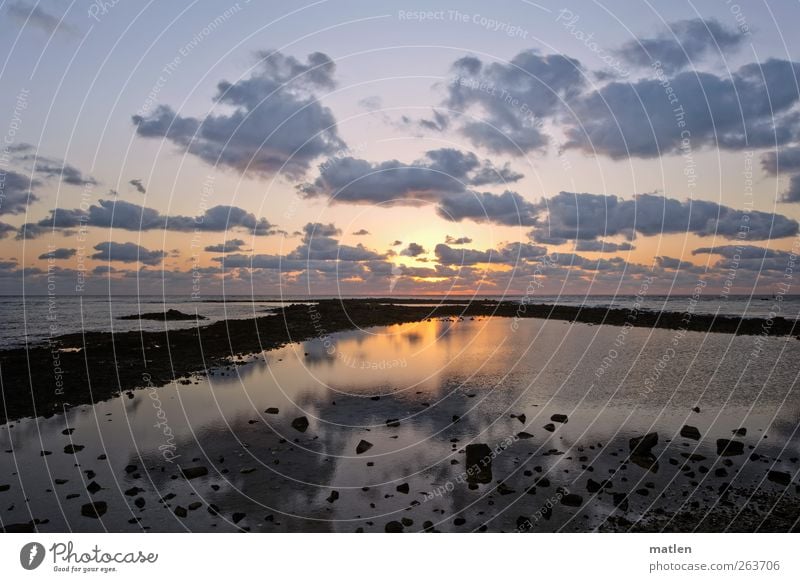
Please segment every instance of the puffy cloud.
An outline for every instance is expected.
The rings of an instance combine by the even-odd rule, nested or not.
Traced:
[[[363,229],[359,229],[359,230],[352,233],[353,236],[365,236],[370,234],[369,230]]]
[[[107,261],[112,261],[128,263],[140,262],[146,265],[154,265],[159,264],[166,255],[165,251],[152,251],[133,243],[121,243],[109,241],[100,243],[93,248],[99,252],[91,255],[92,259]]]
[[[37,2],[33,5],[27,2],[19,1],[15,1],[8,4],[7,12],[10,17],[22,26],[31,26],[39,29],[48,34],[53,34],[57,32],[65,33],[73,35],[77,31],[72,27],[64,22],[62,18],[49,13]]]
[[[449,266],[455,265],[464,266],[472,266],[478,264],[495,263],[518,264],[525,261],[534,261],[546,255],[548,250],[544,247],[525,243],[516,242],[505,245],[499,249],[488,249],[483,251],[474,249],[456,249],[441,243],[435,247],[435,254],[440,265]]]
[[[601,252],[610,253],[635,250],[634,246],[627,242],[618,243],[602,240],[576,240],[574,250],[578,252]]]
[[[238,207],[221,205],[206,210],[204,214],[194,217],[163,215],[157,210],[121,200],[101,200],[86,211],[79,209],[52,209],[49,216],[37,222],[24,224],[18,233],[17,238],[34,238],[39,235],[46,229],[72,229],[84,226],[121,229],[133,231],[166,230],[185,232],[201,231],[220,232],[240,228],[259,236],[275,234],[275,227],[264,218],[259,219],[253,214]]]
[[[5,214],[18,214],[26,211],[28,203],[39,199],[32,193],[31,188],[40,185],[39,181],[32,179],[13,171],[4,171],[0,170],[0,215]]]
[[[800,202],[800,146],[790,146],[763,154],[761,160],[762,167],[767,174],[775,176],[788,173],[790,177],[787,189],[781,194],[781,202]]]
[[[83,174],[80,169],[61,160],[41,155],[36,150],[32,144],[22,142],[9,148],[14,162],[20,164],[26,164],[30,166],[31,171],[42,176],[47,179],[56,178],[69,185],[83,186],[89,184],[94,186],[98,183],[95,178]]]
[[[9,224],[0,221],[0,239],[8,237],[12,232],[16,232],[17,228]]]
[[[410,257],[417,257],[426,253],[427,252],[422,245],[412,242],[404,249],[400,253],[400,255]]]
[[[726,258],[731,259],[735,258],[748,259],[775,258],[779,257],[788,258],[790,253],[783,251],[750,245],[721,245],[723,246],[697,248],[692,251],[692,255],[707,254],[719,255]]]
[[[545,239],[561,241],[572,240],[589,240],[607,236],[623,235],[630,240],[634,239],[636,234],[653,235],[676,233],[692,233],[701,236],[716,236],[733,239],[746,228],[748,237],[753,240],[765,240],[792,236],[798,233],[798,222],[783,215],[754,211],[746,212],[720,205],[714,202],[698,200],[681,201],[651,194],[636,195],[632,200],[624,200],[612,195],[561,193],[540,203],[539,207],[542,212],[536,227],[531,233],[532,239],[541,242]]]
[[[448,194],[442,198],[437,209],[438,214],[443,218],[454,221],[470,219],[476,222],[484,222],[512,226],[520,225],[525,226],[530,226],[537,223],[535,215],[537,211],[536,205],[526,200],[522,196],[515,192],[507,190],[501,194],[469,191],[464,193]]]
[[[476,145],[497,153],[518,155],[545,147],[550,140],[542,130],[543,121],[560,111],[563,101],[573,98],[584,88],[585,80],[580,62],[563,55],[542,55],[533,49],[518,53],[510,62],[485,63],[474,56],[460,58],[453,65],[454,78],[448,88],[447,107],[460,113],[478,109],[485,117],[480,121],[465,121],[459,130]]]
[[[143,184],[142,180],[137,178],[138,179],[130,179],[129,184],[133,186],[137,191],[138,192],[142,194],[146,194],[146,189]]]
[[[674,72],[695,65],[697,61],[709,55],[718,53],[725,55],[740,47],[747,37],[735,30],[727,28],[715,20],[696,18],[672,22],[667,25],[669,30],[652,37],[646,37],[628,41],[616,52],[622,59],[636,66],[649,67],[657,60],[666,72]]]
[[[456,238],[446,234],[445,243],[451,245],[458,245],[469,244],[473,242],[472,238],[466,237],[460,237]]]
[[[37,257],[41,260],[46,260],[50,259],[57,260],[61,260],[70,258],[76,255],[77,251],[76,249],[62,248],[57,248],[42,254]]]
[[[207,246],[203,249],[207,252],[224,253],[238,252],[245,243],[245,241],[238,239],[229,239],[220,244]]]
[[[147,116],[134,115],[132,120],[140,137],[165,138],[211,164],[219,164],[258,175],[270,175],[280,172],[295,177],[303,174],[315,158],[331,154],[345,147],[337,132],[335,119],[330,109],[321,105],[315,94],[315,90],[333,88],[335,64],[327,55],[317,52],[310,54],[305,63],[276,51],[260,53],[257,68],[251,76],[233,83],[223,81],[218,84],[214,101],[227,110],[201,118],[181,116],[168,106],[160,106]]]
[[[642,79],[634,83],[613,82],[570,102],[577,118],[566,122],[567,148],[578,148],[593,155],[599,153],[618,159],[630,156],[648,158],[670,153],[692,154],[692,150],[707,146],[733,150],[781,145],[795,139],[800,128],[800,115],[793,109],[800,97],[795,84],[785,82],[800,75],[800,63],[770,58],[767,62],[746,64],[725,78],[702,72],[682,72],[670,77],[658,71],[655,78]],[[667,85],[672,92],[672,98],[666,91]]]

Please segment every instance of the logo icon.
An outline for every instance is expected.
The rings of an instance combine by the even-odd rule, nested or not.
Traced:
[[[45,557],[45,549],[42,544],[35,542],[30,542],[23,546],[20,552],[20,562],[23,568],[27,570],[33,570],[40,566]]]

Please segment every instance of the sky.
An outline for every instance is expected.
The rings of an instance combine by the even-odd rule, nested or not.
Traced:
[[[198,298],[220,294],[367,295],[636,294],[646,282],[651,292],[690,294],[702,280],[706,294],[795,294],[794,261],[800,246],[800,57],[791,25],[800,17],[797,3],[712,1],[640,2],[362,2],[338,0],[311,2],[168,2],[14,0],[0,5],[0,294],[177,294]]]

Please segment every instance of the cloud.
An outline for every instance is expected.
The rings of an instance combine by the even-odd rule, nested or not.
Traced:
[[[438,214],[445,219],[457,222],[466,219],[481,223],[492,223],[510,226],[530,226],[538,223],[535,216],[538,206],[526,200],[522,196],[515,192],[508,190],[499,195],[487,192],[476,192],[472,191],[454,194],[449,194],[442,198],[437,209]]]
[[[412,242],[404,249],[400,253],[400,255],[410,257],[417,257],[427,252],[422,245]]]
[[[42,254],[37,257],[41,260],[46,260],[50,259],[57,260],[67,259],[72,257],[76,255],[77,251],[76,249],[62,248],[57,248]]]
[[[795,108],[800,96],[793,82],[786,82],[800,75],[800,63],[768,58],[766,62],[747,64],[725,77],[703,72],[684,72],[669,76],[657,72],[655,78],[642,79],[634,83],[614,82],[571,102],[576,118],[565,121],[566,148],[576,148],[592,155],[603,154],[615,159],[631,157],[652,158],[660,155],[681,153],[688,156],[703,147],[736,150],[783,145],[795,139],[800,129],[800,116]]]
[[[466,237],[462,237],[456,238],[446,234],[445,243],[451,245],[458,245],[469,244],[473,242],[472,238]]]
[[[138,179],[130,179],[129,184],[133,186],[137,191],[138,192],[142,194],[146,194],[146,189],[143,184],[142,180],[137,178]]]
[[[73,35],[77,32],[74,28],[63,22],[61,18],[46,12],[39,2],[32,6],[28,2],[16,1],[8,4],[7,12],[10,17],[22,26],[26,25],[37,28],[49,34],[53,34],[57,32],[65,33]]]
[[[746,212],[720,205],[714,202],[698,200],[681,201],[651,194],[641,194],[628,201],[612,195],[584,194],[561,192],[552,198],[543,200],[539,206],[541,213],[536,227],[531,233],[531,237],[538,242],[576,240],[589,240],[609,236],[622,235],[632,241],[637,234],[649,236],[674,233],[691,233],[701,236],[717,236],[732,239],[748,228],[747,235],[751,240],[766,240],[792,236],[798,233],[798,221],[782,215],[755,211]]]
[[[129,263],[139,262],[146,265],[154,265],[159,264],[166,255],[165,251],[152,251],[133,243],[122,243],[107,241],[98,244],[93,248],[99,252],[91,255],[91,259]]]
[[[9,224],[0,221],[0,239],[6,238],[12,233],[17,231],[17,228]]]
[[[446,244],[437,244],[434,251],[438,261],[441,265],[448,266],[455,265],[468,266],[491,263],[502,263],[517,264],[522,261],[535,260],[547,254],[547,247],[517,242],[508,244],[499,249],[488,249],[483,251],[474,249],[455,249]]]
[[[751,259],[774,258],[788,258],[790,253],[783,251],[750,245],[721,245],[723,246],[697,248],[692,251],[692,255],[705,254],[713,254],[722,256],[729,259]]]
[[[403,244],[404,243],[400,240],[396,240],[390,245],[393,246],[399,246]]]
[[[368,111],[375,111],[381,109],[383,106],[383,102],[381,96],[368,96],[358,101],[358,105]]]
[[[238,239],[229,239],[220,244],[207,246],[203,249],[207,252],[220,253],[228,253],[240,251],[243,245],[244,247],[245,241]]]
[[[40,182],[13,171],[4,171],[0,170],[0,215],[7,214],[19,214],[25,212],[29,202],[37,201],[38,197],[33,194],[31,188],[39,186]]]
[[[630,251],[636,248],[628,242],[616,243],[603,240],[576,240],[574,250],[577,252],[602,252],[609,253],[626,251]]]
[[[585,78],[580,62],[563,55],[542,55],[533,49],[518,53],[510,62],[485,63],[472,55],[456,61],[452,67],[454,78],[448,87],[447,107],[455,112],[470,113],[474,110],[483,118],[479,121],[468,120],[462,123],[458,129],[477,146],[485,148],[492,152],[519,155],[546,147],[549,140],[542,127],[544,120],[554,115],[561,109],[563,101],[572,99],[585,87]]]
[[[166,105],[159,106],[148,116],[135,115],[132,119],[139,137],[164,138],[211,164],[218,164],[258,176],[271,175],[281,172],[293,177],[302,176],[315,158],[342,150],[346,147],[337,132],[335,119],[330,109],[321,105],[315,94],[316,90],[333,88],[335,64],[327,55],[317,52],[310,54],[305,63],[276,51],[258,53],[260,60],[254,73],[249,77],[232,83],[225,81],[219,82],[214,100],[222,110],[202,118],[182,116]]]
[[[446,114],[445,114],[434,109],[432,119],[422,119],[418,122],[420,127],[433,131],[442,132],[448,129],[450,125],[450,121]]]
[[[675,72],[688,67],[696,65],[698,61],[709,55],[716,54],[727,56],[744,44],[746,36],[735,30],[727,28],[714,19],[695,18],[673,22],[667,25],[669,29],[652,37],[627,41],[616,53],[625,61],[635,66],[650,67],[654,61],[659,61],[666,72]]]
[[[62,160],[40,155],[32,144],[22,142],[9,148],[13,162],[19,164],[27,164],[31,170],[47,179],[58,178],[65,184],[79,186],[99,184],[94,177],[84,175],[82,171],[74,166],[69,164]]]
[[[73,229],[85,226],[89,227],[112,228],[133,231],[166,230],[182,232],[206,231],[213,232],[223,232],[233,229],[243,229],[257,236],[276,234],[275,227],[264,218],[258,218],[253,214],[238,207],[221,205],[210,208],[204,214],[194,217],[162,215],[159,211],[122,200],[101,200],[84,211],[80,209],[52,209],[49,216],[37,222],[24,224],[19,230],[17,238],[35,238],[48,229]]]
[[[768,175],[777,176],[784,174],[790,174],[789,183],[786,189],[781,195],[780,201],[789,203],[792,202],[800,202],[800,146],[790,146],[773,151],[770,151],[763,154],[761,158],[761,164],[763,169]]]
[[[361,229],[352,233],[353,236],[363,236],[368,235],[371,233],[367,230],[365,229]]]

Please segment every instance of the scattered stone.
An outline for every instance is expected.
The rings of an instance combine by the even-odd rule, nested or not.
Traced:
[[[613,502],[616,507],[623,511],[628,511],[628,498],[627,494],[623,493],[613,493]]]
[[[43,450],[40,452],[40,456],[47,456],[52,454],[52,452],[51,451]]]
[[[279,409],[276,407],[269,407],[271,408],[267,408],[265,411],[266,414],[279,414]]]
[[[744,450],[743,442],[726,439],[719,439],[716,441],[717,449],[717,454],[723,456],[734,456],[743,454]]]
[[[368,441],[361,439],[356,448],[356,454],[360,455],[371,449],[374,445]]]
[[[137,471],[137,466],[135,465],[129,464],[131,465],[127,465],[124,470],[128,475]]]
[[[134,500],[134,504],[137,508],[142,509],[146,504],[145,498],[139,497]]]
[[[567,415],[563,414],[553,414],[550,420],[554,422],[562,423],[567,423],[568,419]]]
[[[145,490],[138,487],[132,487],[124,492],[126,496],[135,496],[139,493],[144,491]]]
[[[413,525],[413,520],[409,518],[405,517],[401,519],[401,522],[404,527],[409,527]]]
[[[102,517],[106,513],[107,509],[107,503],[102,501],[96,501],[98,502],[89,503],[82,505],[81,510],[81,515],[85,517],[94,518],[96,519]]]
[[[77,445],[69,444],[64,447],[64,453],[67,454],[73,454],[79,452],[85,448],[85,446],[81,445]]]
[[[181,470],[182,474],[185,479],[189,480],[208,475],[208,469],[204,466],[196,466],[194,467],[182,468]]]
[[[723,467],[720,467],[716,469],[714,473],[716,477],[720,478],[724,477],[728,475],[728,471]]]
[[[519,439],[528,439],[533,438],[533,435],[527,432],[523,431],[520,432],[516,434]]]
[[[387,419],[386,422],[386,426],[389,427],[399,427],[400,423],[399,419]]]
[[[404,483],[400,485],[399,484],[396,488],[396,492],[397,491],[404,494],[408,494],[409,492],[409,487],[408,483]]]
[[[300,432],[305,432],[309,425],[309,420],[305,417],[298,417],[292,421],[291,426],[296,430]]]
[[[401,522],[396,521],[389,521],[385,526],[385,533],[403,533],[404,527]]]
[[[551,433],[555,431],[555,425],[551,423],[544,425],[543,429]]]
[[[339,494],[336,490],[332,490],[330,494],[325,500],[329,503],[333,503],[339,498]]]
[[[701,411],[699,407],[696,406],[691,409],[696,413],[700,413]]]
[[[240,474],[248,474],[252,473],[257,470],[256,469],[252,467],[245,467],[240,470]]]
[[[742,428],[738,428],[733,430],[732,433],[733,435],[738,436],[744,437],[747,433],[747,429],[743,427]]]
[[[769,471],[768,476],[768,480],[769,480],[783,486],[788,486],[791,482],[791,476],[788,472],[773,471]]]
[[[0,492],[4,492],[9,490],[10,489],[10,485],[8,484],[4,484],[0,485]]]
[[[466,522],[466,520],[462,517],[456,517],[453,522],[455,526],[461,526],[465,524]]]
[[[101,490],[102,490],[102,487],[94,481],[93,481],[87,486],[87,490],[88,490],[90,494],[95,494]]]
[[[599,483],[590,478],[587,482],[587,491],[590,493],[595,493],[601,490],[603,486]]]
[[[177,506],[174,511],[174,514],[179,517],[183,518],[187,517],[188,513],[187,509],[181,506]]]
[[[520,414],[516,416],[517,420],[518,420],[523,424],[527,423],[526,422],[526,415],[524,414]]]
[[[481,443],[467,445],[466,450],[467,476],[468,482],[473,484],[482,483],[490,483],[492,480],[492,458],[491,460],[492,450],[488,445]]]
[[[583,498],[579,495],[572,493],[564,495],[561,499],[561,503],[566,506],[573,507],[580,507],[583,503]]]
[[[202,507],[202,503],[198,501],[194,501],[196,502],[193,502],[188,505],[188,509],[191,511],[194,511]]]
[[[688,425],[684,425],[680,432],[680,436],[691,439],[699,441],[701,438],[701,433],[696,427]]]
[[[71,435],[74,431],[76,429],[72,428],[67,428],[61,431],[62,436],[63,435]]]
[[[246,517],[246,514],[242,512],[237,512],[232,514],[232,520],[234,524],[236,524]]]
[[[652,433],[649,433],[643,436],[632,438],[629,442],[629,447],[633,455],[644,456],[651,455],[651,450],[658,442],[658,435],[657,431]]]

